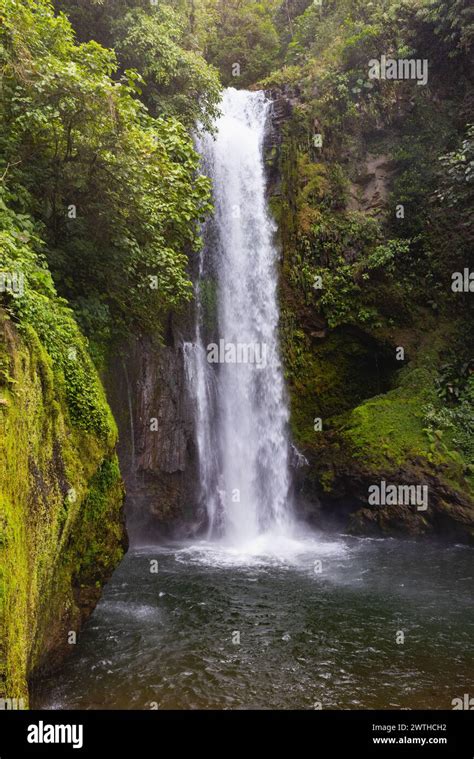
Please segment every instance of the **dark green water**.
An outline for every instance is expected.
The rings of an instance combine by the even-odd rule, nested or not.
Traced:
[[[320,701],[323,709],[411,708],[450,709],[452,699],[474,691],[472,674],[474,617],[472,599],[474,550],[468,548],[339,536],[271,546],[253,545],[249,553],[240,553],[208,544],[150,547],[132,550],[115,573],[91,619],[85,627],[68,663],[36,692],[33,706],[45,708],[123,709],[256,708],[313,708]],[[150,573],[150,560],[157,560],[159,573]],[[404,632],[405,643],[396,644],[397,631]]]

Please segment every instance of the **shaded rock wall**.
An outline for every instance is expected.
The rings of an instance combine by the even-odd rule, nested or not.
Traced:
[[[194,440],[194,410],[186,382],[181,333],[171,323],[165,344],[161,345],[147,337],[136,338],[128,343],[112,361],[107,379],[108,394],[119,429],[118,453],[127,493],[126,502],[127,524],[131,540],[135,543],[152,542],[168,536],[181,536],[194,532],[201,522],[196,511],[198,477],[197,456]]]

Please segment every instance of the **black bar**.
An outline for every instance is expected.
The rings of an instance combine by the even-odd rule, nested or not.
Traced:
[[[163,757],[171,752],[180,758],[185,752],[217,754],[223,757],[236,755],[267,758],[270,750],[277,749],[279,757],[286,749],[291,756],[306,755],[311,758],[341,757],[454,757],[458,759],[474,759],[474,723],[472,711],[186,711],[0,711],[0,759],[14,759],[37,756],[60,757],[74,756],[101,757]],[[47,725],[82,726],[82,747],[73,748],[72,743],[29,743],[26,737],[62,738]],[[64,732],[64,736],[80,744],[80,732]],[[43,722],[43,733],[37,732]]]

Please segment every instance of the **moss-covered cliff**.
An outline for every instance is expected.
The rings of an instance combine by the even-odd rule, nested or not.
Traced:
[[[429,534],[471,542],[474,538],[474,402],[472,293],[453,291],[451,277],[471,264],[472,136],[465,118],[472,96],[472,82],[467,72],[466,47],[445,36],[444,24],[435,25],[423,9],[395,3],[384,13],[374,6],[364,11],[349,3],[317,14],[310,9],[304,14],[316,35],[297,55],[298,65],[281,69],[262,83],[274,97],[273,132],[267,151],[272,207],[279,222],[282,250],[281,289],[281,335],[290,399],[293,438],[310,463],[301,494],[311,503],[322,503],[321,516],[341,518],[347,527],[359,532]],[[387,52],[429,61],[429,83],[421,87],[414,81],[373,81],[368,78],[368,61]],[[429,489],[429,509],[424,513],[411,506],[368,506],[368,487],[383,480],[396,484],[426,484]]]
[[[300,267],[293,254],[294,249],[287,243],[284,250],[281,296],[282,308],[281,328],[283,352],[290,395],[292,434],[297,445],[308,459],[310,466],[303,493],[311,499],[321,499],[326,509],[337,515],[355,511],[350,522],[354,529],[364,532],[377,528],[384,531],[416,534],[433,532],[457,539],[474,540],[474,523],[472,434],[473,430],[473,380],[469,363],[469,340],[464,323],[436,315],[422,303],[413,321],[403,324],[396,320],[377,326],[341,323],[331,329],[322,308],[301,298]],[[431,506],[427,514],[419,515],[410,508],[369,510],[367,506],[368,486],[383,479],[392,483],[428,483],[431,493]],[[454,376],[461,372],[456,397],[451,398],[450,369]],[[341,299],[347,298],[349,309],[353,295],[341,293]]]
[[[0,568],[1,575],[0,696],[8,698],[23,698],[27,704],[28,678],[42,665],[50,665],[75,642],[74,635],[98,599],[102,585],[123,555],[125,540],[121,511],[123,496],[121,480],[115,453],[116,431],[97,378],[77,333],[75,346],[71,345],[71,361],[79,363],[96,390],[96,403],[91,405],[90,412],[100,414],[103,422],[100,434],[75,418],[73,401],[66,391],[64,372],[56,367],[31,325],[19,331],[3,310],[0,314],[0,410],[1,420],[0,453]]]

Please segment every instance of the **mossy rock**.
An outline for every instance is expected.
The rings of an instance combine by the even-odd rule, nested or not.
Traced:
[[[99,380],[91,362],[83,362],[84,378],[94,390],[88,397],[93,403],[93,418],[102,420],[99,428],[89,428],[82,416],[77,416],[71,406],[63,370],[53,360],[31,325],[25,325],[20,333],[4,312],[0,312],[0,364],[3,368],[0,396],[4,402],[0,408],[0,559],[0,697],[28,699],[28,683],[31,673],[67,648],[66,630],[76,630],[92,607],[90,601],[84,606],[76,589],[82,585],[93,588],[96,602],[102,585],[122,557],[126,542],[122,514],[123,488],[115,455],[116,429]]]

